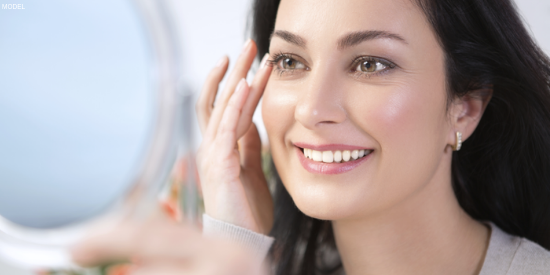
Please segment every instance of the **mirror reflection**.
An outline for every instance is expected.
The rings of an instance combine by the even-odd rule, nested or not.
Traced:
[[[153,98],[151,94],[149,49],[142,24],[132,2],[120,0],[73,1],[55,0],[47,1],[27,0],[25,10],[3,11],[0,17],[0,94],[0,215],[19,225],[35,228],[53,228],[67,225],[93,217],[107,208],[128,188],[148,137],[153,114]]]

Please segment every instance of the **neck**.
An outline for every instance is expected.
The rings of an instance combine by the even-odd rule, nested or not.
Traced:
[[[332,221],[337,246],[347,275],[370,274],[382,274],[386,275],[401,274],[479,274],[488,245],[489,231],[487,227],[471,218],[459,205],[452,189],[450,175],[450,158],[446,161],[442,161],[441,165],[448,168],[439,170],[433,178],[423,189],[399,204],[378,214],[355,219]]]

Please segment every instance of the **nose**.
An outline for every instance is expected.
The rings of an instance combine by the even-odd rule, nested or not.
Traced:
[[[297,103],[295,110],[295,119],[305,127],[312,130],[326,125],[337,124],[344,122],[347,116],[344,108],[342,105],[342,101],[344,93],[342,82],[335,73],[328,70],[323,70],[311,71],[309,76],[303,84],[304,88],[302,95]]]

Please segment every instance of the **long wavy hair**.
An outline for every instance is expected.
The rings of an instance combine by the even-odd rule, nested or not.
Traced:
[[[467,95],[471,91],[488,88],[493,90],[493,95],[476,130],[464,144],[461,150],[452,154],[452,187],[460,205],[472,218],[492,222],[508,233],[526,238],[550,250],[550,60],[536,44],[524,26],[515,6],[511,0],[413,0],[424,13],[438,39],[445,54],[446,77],[448,98]],[[277,238],[271,252],[277,275],[298,274],[305,275],[338,273],[342,271],[342,265],[335,245],[331,223],[309,217],[299,211],[280,179],[276,176],[275,203],[275,220],[271,235]],[[268,50],[280,0],[255,0],[253,7],[252,35],[258,46],[258,57],[263,56]]]

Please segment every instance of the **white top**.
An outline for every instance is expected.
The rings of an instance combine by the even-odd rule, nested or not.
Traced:
[[[537,244],[526,239],[508,234],[492,223],[486,222],[491,228],[491,235],[489,245],[481,271],[479,275],[550,275],[550,252]],[[214,219],[205,214],[203,216],[203,234],[208,235],[221,235],[244,244],[257,252],[259,262],[258,265],[261,264],[273,242],[274,238],[260,234],[238,226]]]
[[[546,275],[550,274],[550,252],[537,244],[524,238],[508,234],[492,223],[488,222],[491,227],[491,234],[490,241],[483,266],[479,275]]]

